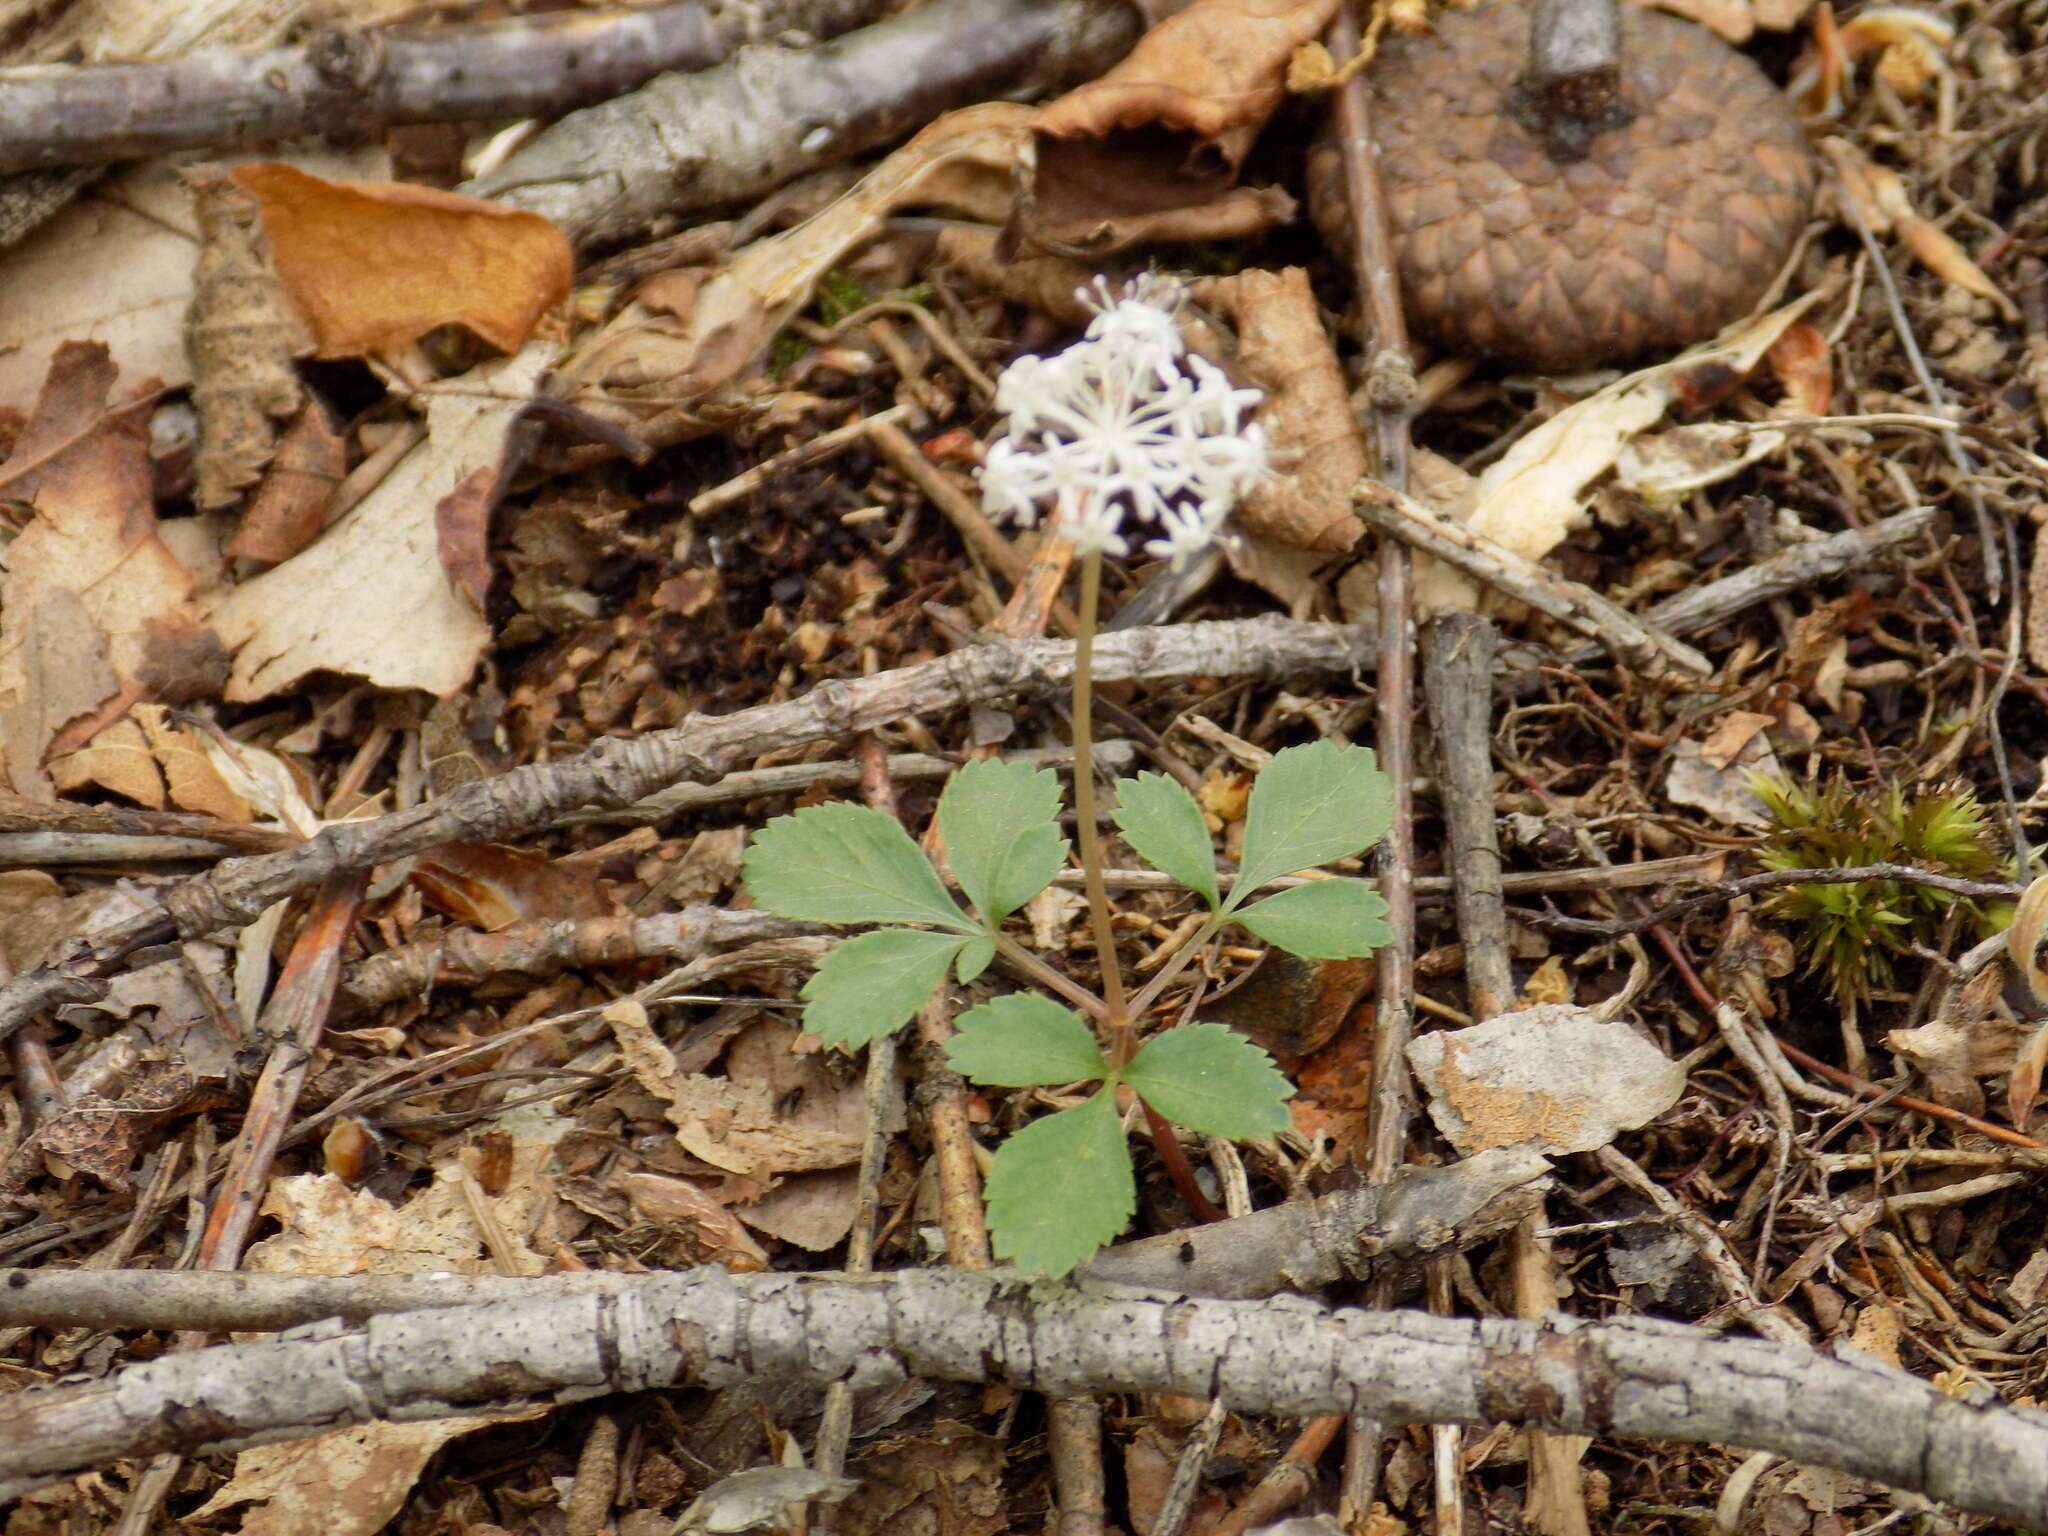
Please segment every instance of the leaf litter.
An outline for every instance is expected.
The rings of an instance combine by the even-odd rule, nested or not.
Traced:
[[[971,518],[993,374],[1085,325],[1082,283],[1155,265],[1197,275],[1186,347],[1256,389],[1279,469],[1246,506],[1228,577],[1183,600],[1180,619],[1291,611],[1373,618],[1373,556],[1348,499],[1372,462],[1357,417],[1368,383],[1346,267],[1291,223],[1314,106],[1283,83],[1329,7],[1199,0],[1110,70],[1048,100],[960,106],[863,164],[810,172],[685,253],[577,251],[539,215],[291,152],[217,174],[259,199],[263,236],[235,254],[169,169],[127,171],[0,261],[6,575],[0,590],[0,758],[7,780],[0,938],[17,970],[240,848],[226,829],[298,837],[339,816],[410,815],[456,784],[954,653],[999,617],[1011,583],[935,509]],[[1793,85],[1823,134],[1833,193],[1776,306],[1695,352],[1590,383],[1423,370],[1415,495],[1634,612],[1926,506],[1936,530],[1861,568],[1834,567],[1716,614],[1686,636],[1717,668],[1705,683],[1646,679],[1465,577],[1425,571],[1425,609],[1487,608],[1507,643],[1487,722],[1492,809],[1509,828],[1507,963],[1533,1008],[1489,1022],[1465,1017],[1471,948],[1441,897],[1452,863],[1426,791],[1414,936],[1425,1031],[1410,1050],[1449,1141],[1415,1130],[1416,1161],[1538,1137],[1555,1156],[1559,1310],[1700,1320],[1735,1301],[1702,1227],[1774,1308],[1930,1380],[2033,1400],[2042,1224],[2029,1182],[1985,1191],[1972,1178],[2041,1166],[2041,889],[2009,831],[2040,839],[2043,561],[2021,570],[2047,497],[2048,239],[2028,190],[2044,79],[2022,18],[1949,6],[1840,22],[1799,6],[1679,6],[1730,38],[1789,30]],[[1082,1102],[1053,1084],[955,1094],[922,1058],[873,1083],[794,1024],[816,940],[756,937],[694,961],[634,949],[630,925],[739,904],[738,839],[796,808],[848,799],[864,762],[1063,746],[1059,712],[1024,697],[760,751],[747,768],[655,820],[495,826],[378,868],[340,959],[426,954],[429,982],[318,1039],[243,1267],[285,1272],[829,1269],[865,1231],[875,1268],[941,1263],[978,1155]],[[591,1406],[506,1430],[478,1420],[367,1428],[191,1464],[166,1508],[202,1520],[253,1504],[274,1524],[316,1483],[328,1527],[541,1526],[606,1475],[628,1517],[770,1524],[803,1491],[847,1492],[842,1529],[1037,1529],[1056,1498],[1052,1463],[1006,1390],[937,1389],[918,1402],[857,1393],[848,1489],[806,1468],[735,1505],[730,1481],[813,1447],[815,1402],[609,1399],[632,1437],[609,1464]],[[0,1263],[172,1268],[261,1064],[258,1009],[306,915],[280,901],[259,926],[146,954],[99,1004],[72,1004],[12,1043],[0,1116]],[[1786,912],[1903,912],[1738,891],[1658,862],[1705,858],[1753,875],[1759,772],[1811,789],[1839,775],[1868,799],[1968,782],[2002,841],[1969,911],[1895,950],[1889,980],[1845,1001]],[[1277,1042],[1298,1092],[1284,1131],[1189,1148],[1216,1197],[1268,1206],[1356,1181],[1372,1137],[1373,1011],[1347,961],[1307,961],[1240,1015],[1227,1002],[1263,949],[1238,935],[1161,1006]],[[1227,873],[1259,755],[1320,738],[1373,741],[1371,678],[1129,683],[1099,720],[1184,784],[1237,787],[1208,830]],[[1575,1488],[1592,1524],[1685,1530],[1713,1515],[1741,1462],[1722,1448],[1593,1444]],[[1870,1483],[1789,1467],[1749,1486],[1746,1518],[1791,1536],[1839,1536],[1893,1509]],[[1150,1529],[1207,1407],[1134,1394],[1117,1429],[1131,1523]],[[1225,1414],[1189,1529],[1213,1529],[1288,1452],[1281,1425]],[[1485,1524],[1512,1528],[1529,1494],[1527,1444],[1470,1432],[1456,1450]],[[24,1383],[161,1344],[6,1329],[0,1367]],[[1161,963],[1186,933],[1187,906],[1138,881],[1116,898],[1131,963]],[[1197,1216],[1149,1143],[1138,1140],[1131,1234],[1180,1230]],[[1394,1442],[1377,1530],[1437,1519],[1419,1439]],[[1091,977],[1093,936],[1057,886],[1010,921]],[[8,1532],[99,1527],[127,1483],[26,1500]],[[1445,1291],[1506,1310],[1505,1259],[1483,1244],[1445,1269]],[[865,793],[927,836],[937,784],[869,776]],[[1114,606],[1165,576],[1140,556],[1109,575]],[[871,419],[895,409],[919,462],[912,476]],[[1126,1134],[1109,1101],[1073,1121],[1097,1143]],[[1611,1152],[1667,1188],[1673,1209],[1626,1188]],[[1735,1039],[1715,1006],[1741,998],[1755,1027]],[[1334,1508],[1334,1461],[1307,1481]]]

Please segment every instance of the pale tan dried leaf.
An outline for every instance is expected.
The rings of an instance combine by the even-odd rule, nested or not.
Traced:
[[[53,760],[48,769],[57,793],[67,795],[91,785],[125,797],[154,811],[165,807],[165,788],[162,773],[140,726],[131,718],[123,718],[97,733],[85,747]]]
[[[2021,318],[2018,306],[1992,280],[1960,245],[1943,230],[1915,214],[1900,221],[1899,232],[1908,247],[1929,271],[1966,291],[1991,300],[2006,321],[2015,323]]]
[[[1820,297],[1818,291],[1738,326],[1674,358],[1623,378],[1558,413],[1523,437],[1481,475],[1467,527],[1528,559],[1540,560],[1559,543],[1584,510],[1586,495],[1593,482],[1613,467],[1625,443],[1663,417],[1691,372],[1707,364],[1743,375],[1755,368],[1778,338]],[[1423,608],[1473,607],[1479,595],[1470,580],[1440,566],[1418,573],[1418,602]]]
[[[373,491],[300,554],[224,595],[211,612],[216,630],[237,651],[227,697],[240,702],[270,696],[317,668],[358,676],[388,688],[416,688],[443,697],[465,684],[490,636],[485,620],[449,579],[438,557],[435,507],[450,488],[478,468],[501,463],[512,419],[536,390],[555,354],[552,344],[534,343],[513,358],[484,366],[427,395],[428,437],[412,449]]]
[[[412,184],[328,181],[279,162],[258,162],[232,170],[233,180],[258,198],[278,277],[312,332],[322,357],[356,356],[405,348],[436,326],[459,322],[505,353],[518,350],[541,315],[567,296],[575,263],[567,239],[551,220],[473,197]]]
[[[193,402],[200,420],[194,499],[203,509],[230,505],[257,480],[272,457],[280,420],[297,412],[303,392],[292,360],[308,348],[308,336],[293,313],[271,263],[256,197],[217,166],[197,166],[189,174],[202,241],[194,275],[187,341],[194,368]]]
[[[377,1422],[358,1425],[280,1444],[244,1450],[237,1455],[233,1476],[197,1512],[216,1522],[228,1511],[250,1505],[237,1524],[242,1536],[375,1536],[399,1515],[431,1460],[450,1441],[479,1430],[537,1418],[551,1410],[534,1408],[400,1424]]]
[[[1731,710],[1721,718],[1712,731],[1700,743],[1699,754],[1702,761],[1716,770],[1725,769],[1742,756],[1752,740],[1773,723],[1774,716],[1744,710]]]
[[[1240,333],[1235,372],[1267,393],[1257,415],[1273,446],[1277,472],[1254,487],[1240,503],[1239,516],[1248,533],[1322,553],[1345,553],[1357,542],[1363,527],[1352,509],[1352,490],[1368,468],[1363,440],[1353,415],[1342,369],[1326,334],[1304,268],[1288,268],[1276,273],[1255,269],[1199,285],[1198,298],[1227,312]]]

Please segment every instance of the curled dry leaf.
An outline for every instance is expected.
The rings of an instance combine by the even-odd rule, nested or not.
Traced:
[[[1150,30],[1118,66],[1046,106],[1034,122],[1037,138],[1029,199],[1019,209],[1022,229],[1036,245],[1098,254],[1136,243],[1243,238],[1293,220],[1295,201],[1277,188],[1234,188],[1238,167],[1259,129],[1284,97],[1289,64],[1297,50],[1319,34],[1336,8],[1332,0],[1197,0]]]
[[[321,357],[359,356],[405,348],[436,326],[461,322],[501,352],[517,352],[541,315],[568,295],[574,257],[565,235],[547,218],[454,193],[408,184],[328,181],[280,163],[263,161],[230,171],[233,182],[257,197],[278,278],[311,330]]]
[[[1325,332],[1304,268],[1288,268],[1276,273],[1255,269],[1199,285],[1196,297],[1229,313],[1239,332],[1236,373],[1267,392],[1257,417],[1272,443],[1278,472],[1257,483],[1240,504],[1239,517],[1248,533],[1304,549],[1340,554],[1355,545],[1363,526],[1351,509],[1351,489],[1366,472],[1366,457],[1341,368]]]
[[[195,270],[186,338],[194,369],[193,402],[200,421],[194,499],[201,508],[226,507],[258,479],[273,453],[278,423],[299,408],[302,392],[293,359],[309,347],[308,336],[291,309],[270,259],[256,196],[215,165],[188,172],[202,242]]]
[[[518,923],[570,921],[615,916],[619,912],[605,883],[592,879],[587,869],[558,863],[543,854],[502,845],[450,843],[417,857],[410,877],[430,904],[459,922],[493,933]]]
[[[227,551],[230,556],[276,564],[286,560],[308,545],[323,529],[329,504],[346,470],[346,440],[329,420],[324,405],[309,399],[278,443],[269,468],[242,515]]]
[[[1249,141],[1227,136],[1261,125],[1284,98],[1286,70],[1296,50],[1322,33],[1335,11],[1335,0],[1193,0],[1192,4],[1150,29],[1120,64],[1048,105],[1037,119],[1038,132],[1055,140],[1103,136],[1115,130],[1143,129],[1181,135],[1234,169]]]

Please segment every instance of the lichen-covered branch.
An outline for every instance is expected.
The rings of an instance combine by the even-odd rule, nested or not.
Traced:
[[[165,1356],[88,1384],[33,1389],[8,1399],[8,1435],[0,1443],[0,1498],[136,1454],[235,1448],[380,1417],[412,1419],[682,1384],[715,1388],[761,1377],[870,1387],[913,1377],[1007,1384],[1057,1395],[1113,1390],[1215,1397],[1236,1411],[1298,1417],[1363,1411],[1384,1422],[1527,1423],[1553,1430],[1746,1445],[1850,1472],[2034,1528],[2048,1525],[2048,1413],[1953,1397],[1865,1356],[1834,1359],[1797,1346],[1722,1337],[1661,1321],[1470,1320],[1327,1307],[1294,1297],[1239,1303],[1020,1283],[968,1272],[921,1272],[867,1277],[751,1275],[699,1270],[653,1280],[625,1294],[440,1309],[373,1319],[358,1327],[323,1322],[267,1341]]]

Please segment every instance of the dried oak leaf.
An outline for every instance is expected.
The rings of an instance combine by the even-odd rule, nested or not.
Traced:
[[[516,352],[543,313],[568,295],[574,259],[566,236],[547,218],[454,193],[407,184],[327,181],[274,161],[235,167],[230,177],[258,199],[278,278],[312,331],[320,357],[346,357],[406,347],[437,326],[460,322],[500,351]]]
[[[256,197],[217,166],[197,166],[187,174],[202,241],[195,268],[186,339],[194,370],[193,401],[200,421],[194,499],[202,509],[228,506],[259,478],[275,447],[278,421],[297,411],[303,394],[293,359],[308,349],[308,337],[290,307],[270,260]]]
[[[33,417],[0,475],[9,496],[34,502],[35,514],[9,548],[5,583],[0,588],[0,753],[15,792],[44,800],[55,792],[44,766],[50,756],[80,746],[150,691],[141,674],[152,637],[167,627],[196,627],[191,574],[157,535],[145,413],[107,406],[116,373],[103,344],[69,342],[58,350]]]

